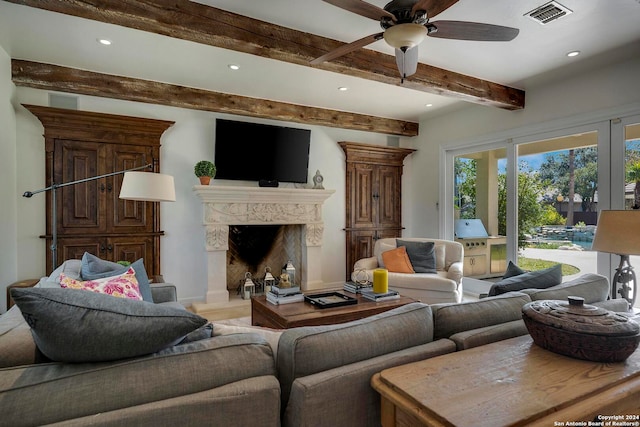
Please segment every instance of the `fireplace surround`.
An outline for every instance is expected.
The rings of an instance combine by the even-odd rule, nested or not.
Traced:
[[[196,185],[193,189],[202,202],[203,208],[204,244],[207,255],[207,282],[206,304],[229,302],[229,292],[227,288],[227,252],[229,248],[229,226],[240,225],[280,225],[299,224],[303,226],[301,237],[302,254],[299,262],[301,273],[300,282],[303,290],[322,288],[321,264],[324,223],[322,217],[322,206],[325,200],[333,194],[335,190],[225,186],[210,186]]]

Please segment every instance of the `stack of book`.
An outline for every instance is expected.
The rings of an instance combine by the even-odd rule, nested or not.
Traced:
[[[361,293],[364,290],[372,290],[372,284],[368,282],[364,283],[360,283],[351,281],[347,281],[343,286],[343,289],[348,292],[352,293],[357,294]]]
[[[277,305],[304,301],[304,295],[302,294],[299,286],[292,287],[286,288],[281,288],[277,286],[272,286],[270,291],[266,293],[267,301],[275,305]]]
[[[363,297],[369,300],[377,302],[399,299],[401,297],[397,291],[389,290],[385,293],[374,293],[373,290],[364,290],[360,292]]]

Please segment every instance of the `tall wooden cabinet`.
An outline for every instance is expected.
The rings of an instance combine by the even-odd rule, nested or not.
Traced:
[[[53,226],[57,232],[57,266],[67,259],[81,258],[85,251],[107,260],[116,261],[124,260],[132,262],[143,257],[146,271],[151,275],[160,275],[160,220],[158,203],[121,200],[119,195],[123,174],[116,175],[73,185],[60,187],[56,191],[57,220],[54,225],[52,218],[52,190],[46,193],[46,233],[47,251],[47,275],[54,269],[51,250]],[[46,186],[74,181],[151,164],[155,172],[159,172],[160,162],[160,136],[174,122],[28,105],[24,106],[40,120],[44,127],[46,159]]]
[[[401,236],[402,227],[401,214],[401,182],[404,158],[416,150],[411,149],[347,142],[339,142],[346,155],[346,274],[349,279],[354,264],[358,259],[372,256],[375,241],[381,238]]]

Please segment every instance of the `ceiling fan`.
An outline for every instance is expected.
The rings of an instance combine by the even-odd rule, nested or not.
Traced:
[[[344,45],[310,62],[315,65],[332,60],[384,38],[389,45],[395,48],[396,61],[402,80],[416,72],[418,61],[418,46],[426,36],[449,39],[480,41],[509,41],[515,38],[520,31],[516,28],[473,22],[447,20],[430,22],[430,19],[457,3],[460,0],[393,0],[382,8],[361,0],[322,0],[328,3],[357,14],[380,22],[383,32],[373,34]]]

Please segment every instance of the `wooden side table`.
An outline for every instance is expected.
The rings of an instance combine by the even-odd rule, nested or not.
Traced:
[[[381,414],[383,426],[485,426],[566,426],[596,420],[598,416],[618,417],[617,422],[640,423],[640,348],[623,363],[598,363],[575,359],[554,353],[535,345],[529,335],[518,337],[413,363],[384,370],[372,377],[372,385],[381,395]]]
[[[8,310],[15,304],[10,294],[10,290],[14,288],[22,288],[33,287],[38,283],[40,279],[26,279],[21,281],[16,282],[7,286],[6,291],[6,305]]]

